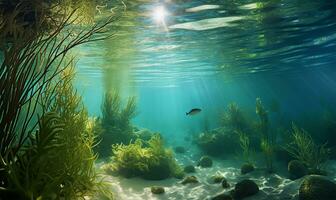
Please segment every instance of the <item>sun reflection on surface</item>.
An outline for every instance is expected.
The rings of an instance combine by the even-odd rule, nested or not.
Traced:
[[[152,15],[153,19],[159,26],[163,26],[166,31],[168,31],[168,30],[165,20],[166,18],[169,14],[167,10],[166,10],[164,6],[158,6],[154,8],[153,11]]]

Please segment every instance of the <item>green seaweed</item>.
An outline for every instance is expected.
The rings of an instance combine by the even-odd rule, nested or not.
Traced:
[[[172,150],[164,148],[163,140],[159,134],[155,134],[148,142],[138,139],[131,143],[127,145],[121,144],[114,144],[112,147],[112,162],[110,166],[111,170],[123,176],[128,177],[134,177],[139,176],[146,179],[154,180],[158,180],[167,178],[173,176],[179,176],[183,171],[181,167],[177,164],[173,156]]]
[[[16,158],[16,162],[4,162],[5,170],[8,174],[8,186],[6,190],[15,192],[28,199],[35,199],[40,198],[44,199],[53,198],[77,199],[86,196],[93,196],[97,193],[108,193],[104,182],[98,178],[95,167],[96,156],[93,151],[93,147],[96,143],[93,131],[93,121],[89,120],[86,110],[81,102],[81,98],[74,89],[71,82],[74,74],[73,68],[65,70],[57,83],[57,88],[52,87],[54,96],[52,98],[51,105],[44,109],[49,111],[41,116],[38,125],[38,129],[35,133],[30,135],[29,140],[21,150]]]
[[[222,126],[232,129],[234,131],[241,131],[245,132],[249,130],[250,129],[249,124],[244,114],[241,109],[240,109],[236,103],[229,103],[227,107],[226,112],[223,113],[221,121]]]
[[[267,111],[264,107],[260,98],[256,98],[256,113],[259,117],[259,121],[257,129],[261,134],[260,141],[260,147],[264,155],[266,166],[267,171],[272,172],[274,171],[273,165],[273,161],[275,146],[275,139],[273,134],[270,134],[269,129],[269,124],[268,113]]]
[[[293,122],[291,131],[292,137],[292,143],[291,143],[285,147],[287,148],[285,148],[291,156],[300,161],[304,164],[311,170],[314,172],[318,172],[322,170],[323,170],[325,162],[329,159],[330,153],[330,149],[326,147],[326,144],[319,145],[315,143],[312,137],[303,129],[298,128]]]
[[[105,157],[109,156],[110,152],[110,145],[119,143],[128,144],[131,140],[137,138],[133,131],[133,127],[130,120],[137,115],[136,108],[136,101],[135,97],[130,97],[127,102],[124,108],[122,108],[120,95],[117,91],[113,93],[109,93],[105,94],[103,102],[101,107],[102,113],[102,117],[99,121],[100,125],[102,129],[101,133],[98,135],[101,141],[97,147],[99,153],[101,157]]]
[[[254,152],[252,148],[250,143],[250,139],[248,135],[247,134],[242,132],[238,132],[239,138],[239,143],[242,150],[242,154],[241,155],[245,163],[252,164],[253,164],[253,160]]]

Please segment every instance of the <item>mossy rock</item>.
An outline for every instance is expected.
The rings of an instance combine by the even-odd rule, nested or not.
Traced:
[[[298,160],[293,160],[288,163],[288,170],[291,179],[297,179],[302,177],[308,174],[308,170],[306,166],[301,162]]]
[[[336,184],[333,182],[327,179],[326,177],[318,175],[312,175],[305,177],[300,187],[299,192],[299,200],[335,200],[336,198]]]
[[[174,148],[175,153],[177,153],[182,154],[186,152],[186,149],[182,146],[178,146]]]
[[[196,171],[194,166],[192,165],[188,165],[184,167],[184,172],[187,173],[194,173]]]
[[[222,187],[225,188],[225,189],[230,187],[230,185],[227,180],[227,179],[224,178],[221,182]]]
[[[213,162],[211,158],[208,156],[202,156],[199,161],[198,163],[198,167],[199,166],[203,168],[207,168],[212,167]]]
[[[254,181],[246,179],[239,182],[235,185],[235,189],[232,192],[232,196],[233,194],[234,199],[243,199],[243,198],[251,196],[256,194],[259,192],[259,188],[257,184]]]
[[[148,171],[144,174],[141,176],[145,179],[150,180],[162,180],[171,177],[172,174],[168,159],[162,159],[159,163],[161,164],[159,165],[154,165],[150,166]]]
[[[212,182],[215,183],[220,183],[226,178],[224,176],[220,174],[215,174],[217,175],[213,175],[211,178]]]
[[[184,178],[181,182],[181,184],[186,185],[184,184],[195,183],[199,183],[199,182],[196,176],[188,176]]]
[[[158,186],[152,186],[151,188],[151,192],[154,194],[163,194],[165,191],[164,187]]]
[[[233,200],[232,196],[229,194],[225,193],[221,193],[211,198],[211,200]]]
[[[241,174],[246,174],[255,170],[254,166],[253,165],[249,163],[246,163],[242,165],[241,168]]]

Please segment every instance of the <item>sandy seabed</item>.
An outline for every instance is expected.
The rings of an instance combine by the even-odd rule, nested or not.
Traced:
[[[218,194],[232,190],[237,182],[245,179],[249,179],[255,181],[259,187],[260,191],[255,195],[243,199],[246,200],[298,200],[298,190],[303,179],[290,180],[286,171],[286,166],[283,164],[276,173],[271,174],[267,173],[263,169],[259,168],[252,172],[244,175],[240,174],[240,168],[241,162],[237,162],[236,160],[214,160],[212,168],[204,168],[196,167],[196,172],[187,174],[196,176],[200,183],[181,184],[181,180],[174,178],[167,179],[159,181],[154,181],[144,180],[140,178],[131,178],[117,177],[106,175],[106,179],[110,184],[116,200],[205,200],[210,199]],[[230,185],[230,188],[224,189],[220,183],[213,183],[211,177],[217,174],[221,174],[226,178]],[[336,161],[330,161],[327,165],[327,170],[329,173],[329,179],[336,181]],[[163,186],[166,192],[162,194],[151,194],[151,186]],[[178,160],[180,163],[196,165],[196,163],[186,156],[179,156]]]

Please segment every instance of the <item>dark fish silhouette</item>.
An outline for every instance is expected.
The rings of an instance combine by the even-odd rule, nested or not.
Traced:
[[[195,108],[191,109],[188,113],[187,111],[186,115],[195,115],[199,113],[200,111],[201,113],[201,109],[198,108]]]

